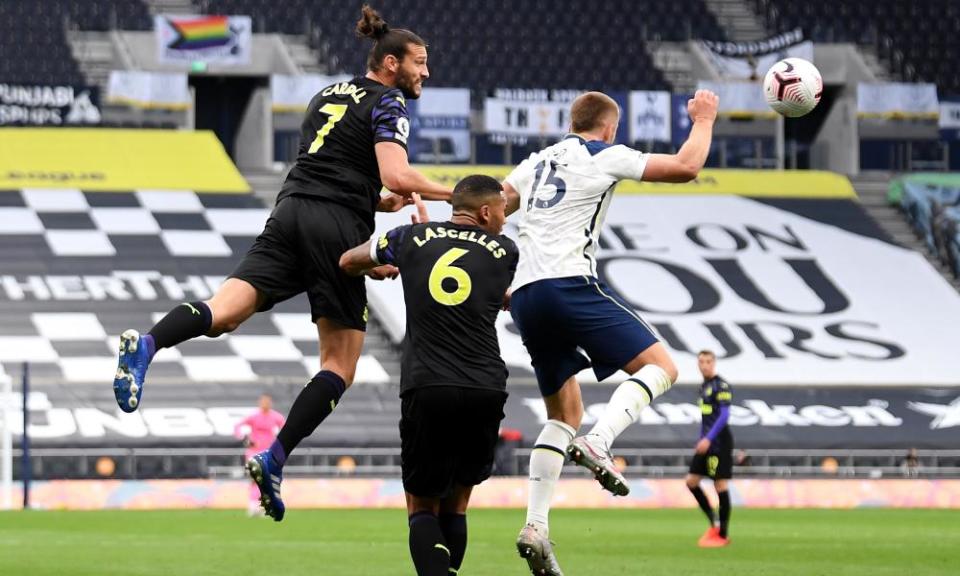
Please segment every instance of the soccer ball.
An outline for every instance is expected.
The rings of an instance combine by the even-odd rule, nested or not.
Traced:
[[[769,69],[764,78],[763,85],[764,95],[769,106],[775,111],[787,117],[800,117],[812,111],[821,99],[823,88],[822,76],[813,64],[801,58],[787,58],[776,63]]]

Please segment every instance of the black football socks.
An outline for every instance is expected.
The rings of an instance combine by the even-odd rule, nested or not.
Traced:
[[[451,552],[447,545],[440,527],[438,517],[430,512],[417,512],[409,517],[409,548],[418,576],[449,576],[449,569],[451,565]]]
[[[726,538],[731,511],[731,503],[728,491],[718,491],[719,508],[720,530],[719,534],[722,538]]]
[[[346,388],[344,380],[334,372],[323,370],[316,374],[297,396],[291,408],[285,424],[280,431],[270,450],[278,465],[282,467],[289,455],[302,440],[311,435],[320,423],[331,414]]]
[[[182,303],[173,309],[148,331],[154,347],[151,351],[151,357],[156,350],[175,346],[183,342],[206,334],[210,331],[212,323],[212,313],[207,304],[201,301]]]
[[[448,513],[441,513],[439,517],[439,525],[450,553],[449,568],[450,575],[456,574],[462,564],[464,558],[467,545],[467,526],[466,515],[462,514]]]
[[[712,508],[705,494],[699,485],[692,488],[688,487],[688,488],[695,498],[699,506],[709,520],[711,526],[716,525],[716,517]]]

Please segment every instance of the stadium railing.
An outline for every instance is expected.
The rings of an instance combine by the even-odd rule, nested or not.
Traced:
[[[35,480],[104,478],[96,473],[98,459],[108,458],[115,462],[115,471],[109,479],[201,478],[226,479],[242,479],[242,450],[233,448],[35,448],[30,451]],[[747,449],[742,450],[749,458],[749,465],[736,465],[736,476],[756,478],[960,478],[960,450],[917,450],[917,466],[903,465],[906,450],[900,449]],[[400,474],[400,448],[332,448],[304,447],[292,456],[284,471],[290,477],[394,477]],[[682,477],[687,472],[692,450],[685,448],[618,449],[616,456],[623,459],[624,473],[630,477]],[[495,475],[526,475],[530,448],[517,448],[498,455]],[[586,474],[583,470],[568,464],[567,474]],[[21,451],[14,449],[15,462]]]

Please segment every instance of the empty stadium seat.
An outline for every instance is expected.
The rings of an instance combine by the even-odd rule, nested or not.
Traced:
[[[849,42],[875,45],[880,57],[888,61],[894,71],[909,81],[934,82],[943,94],[960,93],[960,77],[956,73],[960,58],[960,5],[954,0],[926,0],[922,2],[905,2],[901,0],[837,0],[831,3],[829,23],[825,22],[821,10],[813,3],[794,2],[790,0],[756,0],[757,7],[765,14],[769,27],[785,31],[800,26],[807,36],[818,42]]]
[[[679,41],[694,38],[725,40],[724,32],[701,0],[678,0],[674,2],[615,0],[590,5],[570,0],[515,2],[506,10],[502,2],[465,0],[397,0],[382,7],[384,18],[394,26],[410,28],[423,36],[431,47],[431,86],[468,86],[482,90],[498,87],[533,88],[661,89],[670,87],[643,48],[646,41]],[[266,0],[205,0],[199,4],[207,13],[264,15],[268,18],[262,23],[264,32],[304,34],[305,21],[318,32],[309,36],[323,51],[327,66],[334,72],[361,73],[365,68],[368,46],[355,39],[354,28],[362,2],[317,3],[306,0],[288,0],[282,9],[265,10]]]

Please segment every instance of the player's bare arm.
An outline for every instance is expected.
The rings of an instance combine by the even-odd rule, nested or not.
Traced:
[[[381,181],[386,188],[395,194],[407,197],[416,192],[420,194],[424,200],[432,200],[449,201],[452,194],[452,189],[431,180],[410,166],[406,150],[400,145],[393,142],[380,142],[375,145],[375,151],[378,163]]]
[[[377,212],[396,212],[405,206],[413,203],[412,198],[406,197],[386,191],[388,192],[382,192],[380,201],[377,206]]]
[[[520,194],[512,185],[505,181],[502,183],[503,191],[506,201],[506,205],[505,214],[508,216],[519,210],[520,204]]]
[[[692,122],[692,128],[687,140],[676,154],[650,154],[643,175],[642,181],[678,183],[691,181],[696,178],[703,167],[709,153],[719,100],[716,94],[708,90],[698,90],[692,99],[688,101],[687,109]]]

